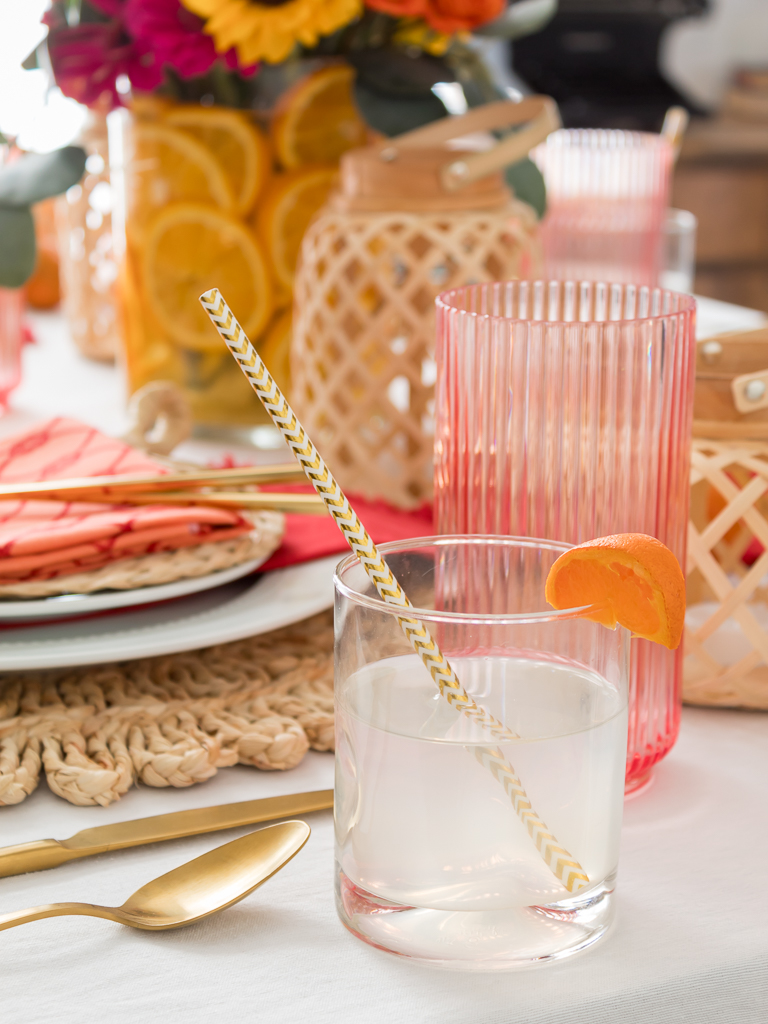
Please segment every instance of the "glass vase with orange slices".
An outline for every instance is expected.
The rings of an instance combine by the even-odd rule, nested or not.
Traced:
[[[346,65],[330,65],[305,76],[281,98],[265,128],[250,111],[222,106],[174,102],[158,95],[135,96],[130,109],[111,115],[110,154],[113,180],[120,202],[117,230],[122,246],[119,292],[125,364],[130,392],[153,380],[169,380],[180,386],[189,400],[195,422],[201,426],[247,428],[266,422],[263,410],[202,312],[196,297],[213,285],[222,288],[249,336],[269,352],[269,360],[283,387],[287,388],[294,272],[304,231],[334,184],[338,159],[344,150],[365,141],[366,128],[355,109],[351,94],[352,70]]]

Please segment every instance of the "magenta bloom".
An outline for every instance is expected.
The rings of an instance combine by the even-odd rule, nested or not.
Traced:
[[[103,22],[85,22],[75,26],[67,26],[59,7],[53,6],[42,18],[49,27],[48,48],[55,79],[64,94],[90,106],[108,104],[110,108],[121,103],[115,82],[119,76],[126,75],[135,89],[149,92],[162,82],[162,64],[157,60],[149,42],[131,39],[118,16]],[[93,4],[110,15],[120,13],[121,0],[93,0]]]
[[[138,43],[149,43],[160,65],[166,64],[173,68],[184,78],[198,77],[206,73],[219,57],[215,50],[213,40],[203,32],[203,21],[180,4],[179,0],[126,0],[123,10],[123,20],[129,32]],[[235,50],[230,50],[224,58],[228,67],[238,69]],[[256,67],[241,69],[241,73],[252,74]],[[100,0],[109,3],[115,0]]]
[[[122,101],[116,87],[116,78],[125,74],[136,91],[151,91],[162,83],[164,66],[171,66],[185,79],[204,75],[219,58],[212,39],[202,31],[203,21],[175,0],[89,0],[90,5],[107,17],[105,21],[84,21],[76,26],[68,26],[57,3],[42,18],[49,27],[48,47],[55,79],[64,94],[90,106],[99,105],[118,106]],[[227,66],[245,75],[253,74],[257,66],[240,69],[233,49],[223,56]]]

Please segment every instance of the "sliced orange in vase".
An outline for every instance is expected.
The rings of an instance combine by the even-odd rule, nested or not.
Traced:
[[[311,167],[275,175],[257,204],[256,221],[256,230],[270,257],[275,277],[280,287],[283,301],[291,300],[295,272],[302,240],[311,220],[327,199],[337,177],[337,170],[333,167]]]
[[[182,105],[169,110],[164,121],[173,127],[187,132],[206,147],[219,162],[228,180],[235,202],[237,215],[244,216],[250,212],[258,195],[269,177],[271,168],[271,154],[267,138],[250,120],[245,112],[221,107],[202,107],[198,105]]]
[[[152,312],[168,337],[184,348],[206,353],[222,354],[222,343],[197,299],[200,293],[214,286],[221,287],[247,334],[255,338],[266,327],[273,309],[273,287],[266,259],[256,238],[239,220],[212,206],[193,203],[175,203],[168,206],[149,223],[142,255],[143,281],[146,299]]]
[[[633,635],[675,649],[681,641],[685,614],[685,577],[675,556],[662,542],[648,535],[629,533],[604,537],[578,545],[562,554],[552,565],[546,581],[545,598],[556,610],[585,606],[595,606],[585,617],[613,628],[618,624],[630,630]]]
[[[284,169],[290,170],[309,165],[336,164],[344,152],[352,148],[365,145],[367,138],[367,127],[355,105],[353,94],[354,71],[349,65],[333,64],[317,71],[300,80],[281,97],[276,107],[270,132],[278,160]]]

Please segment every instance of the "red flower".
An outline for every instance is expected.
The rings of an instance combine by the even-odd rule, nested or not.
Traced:
[[[203,21],[180,5],[179,0],[90,0],[90,6],[106,16],[105,20],[83,22],[76,26],[68,26],[59,5],[54,5],[42,18],[49,27],[48,46],[55,79],[64,94],[90,106],[98,104],[113,107],[122,102],[115,83],[124,74],[137,91],[151,91],[162,83],[164,65],[174,67],[184,79],[205,74],[219,57],[215,50],[213,40],[202,31]],[[236,53],[233,49],[223,57],[228,67],[238,69]],[[240,69],[241,74],[253,74],[255,67]]]
[[[133,40],[117,16],[102,22],[85,22],[75,26],[67,25],[59,8],[54,6],[43,17],[43,22],[49,26],[48,47],[55,80],[64,94],[90,106],[109,101],[110,106],[119,105],[120,99],[116,85],[117,78],[125,74],[136,89],[149,92],[162,82],[162,66],[157,60],[149,43]],[[121,0],[98,0],[99,8],[110,14],[120,12]]]
[[[198,77],[206,73],[219,57],[215,49],[213,39],[203,32],[203,20],[181,5],[180,0],[127,0],[123,9],[123,21],[132,36],[140,43],[149,43],[161,67],[166,64],[178,71],[182,78]],[[238,68],[236,52],[233,48],[224,57],[227,66],[233,70]],[[242,74],[251,74],[256,70],[256,66],[240,70]],[[101,0],[102,4],[114,0]]]
[[[439,32],[449,34],[459,31],[469,31],[500,16],[506,5],[505,0],[365,0],[366,7],[397,17],[416,17],[424,19],[430,27]]]

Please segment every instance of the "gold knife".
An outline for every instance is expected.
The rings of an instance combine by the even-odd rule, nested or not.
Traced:
[[[0,848],[0,877],[8,876],[55,867],[72,860],[121,849],[232,828],[332,808],[333,804],[333,789],[301,793],[176,812],[86,829],[65,840],[46,839]]]

